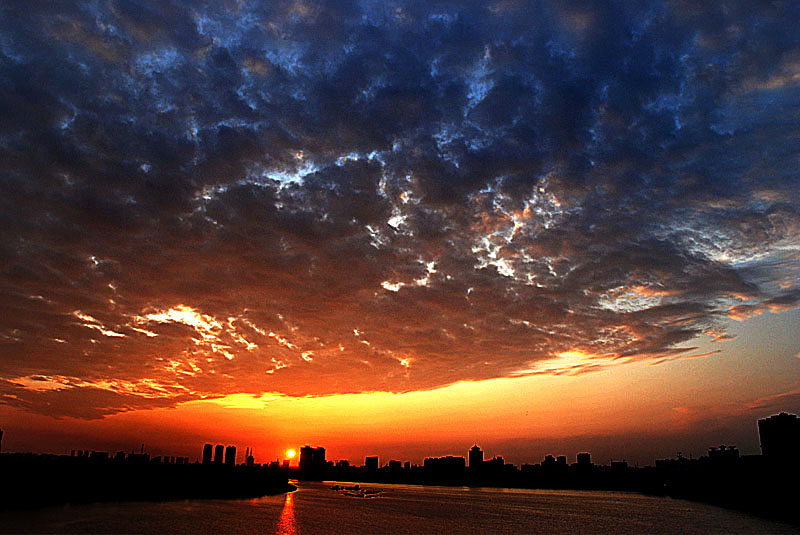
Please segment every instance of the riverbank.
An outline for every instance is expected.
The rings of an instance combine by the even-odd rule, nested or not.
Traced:
[[[259,466],[236,466],[189,464],[129,463],[106,460],[101,462],[64,456],[21,454],[1,454],[0,459],[0,475],[4,484],[0,488],[0,509],[32,508],[52,505],[103,502],[180,500],[187,499],[238,499],[285,493],[296,489],[288,480],[286,472]]]

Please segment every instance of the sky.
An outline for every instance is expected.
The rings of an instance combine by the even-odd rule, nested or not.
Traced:
[[[420,461],[428,455],[464,454],[474,442],[513,463],[538,462],[543,455],[591,451],[598,462],[622,458],[645,464],[680,451],[698,455],[719,443],[737,444],[744,453],[759,453],[756,419],[781,411],[800,412],[800,6],[797,2],[489,1],[485,2],[131,1],[54,2],[9,0],[0,7],[0,413],[4,451],[131,450],[146,442],[151,453],[199,456],[204,441],[254,447],[258,463],[280,457],[287,448],[312,443],[359,464],[369,454]]]

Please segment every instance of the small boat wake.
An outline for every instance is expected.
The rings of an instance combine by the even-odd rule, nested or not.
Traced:
[[[362,487],[358,484],[351,486],[346,486],[334,485],[330,489],[347,496],[362,498],[371,498],[379,496],[382,492],[381,490]]]

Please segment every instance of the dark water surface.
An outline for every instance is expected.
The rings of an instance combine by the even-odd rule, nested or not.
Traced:
[[[393,533],[408,534],[432,533],[453,534],[480,533],[575,534],[610,533],[662,534],[778,534],[799,532],[790,526],[711,506],[673,499],[611,492],[449,488],[375,484],[361,485],[382,491],[374,497],[349,496],[331,489],[336,483],[299,482],[297,492],[248,500],[200,500],[151,503],[117,503],[63,506],[31,511],[0,512],[0,533],[154,533],[333,534],[350,533],[364,535]]]

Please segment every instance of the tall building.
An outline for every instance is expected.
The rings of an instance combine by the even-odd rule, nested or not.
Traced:
[[[227,466],[235,466],[236,456],[236,446],[228,446],[225,450],[225,455],[224,464]]]
[[[223,445],[216,445],[214,451],[214,464],[222,464],[223,462],[224,449]]]
[[[3,433],[2,429],[0,429],[0,451],[2,451],[2,443]]]
[[[325,448],[321,447],[318,447],[314,450],[312,460],[313,458],[313,464],[315,470],[324,469],[326,464],[325,452]]]
[[[554,472],[556,468],[556,460],[554,456],[547,454],[541,463],[541,468],[543,472],[550,473]]]
[[[321,447],[317,447],[315,448],[307,445],[300,448],[300,457],[298,465],[300,469],[305,471],[312,470],[318,471],[324,469],[326,464],[325,455],[325,448]]]
[[[313,450],[315,449],[307,445],[300,448],[300,455],[299,459],[298,464],[300,470],[308,470],[312,467],[313,461]]]
[[[482,468],[483,460],[484,455],[482,450],[475,444],[469,451],[469,467],[472,472],[477,471]]]
[[[782,413],[758,420],[759,435],[763,457],[769,462],[798,464],[800,460],[800,419],[794,414]]]
[[[378,456],[369,456],[365,458],[365,467],[369,472],[373,472],[378,470],[379,460]]]
[[[587,467],[591,466],[591,457],[590,453],[586,452],[582,452],[577,454],[577,463],[579,467]]]
[[[203,448],[202,460],[202,464],[206,465],[211,464],[212,460],[212,452],[213,448],[212,444],[206,443]]]

